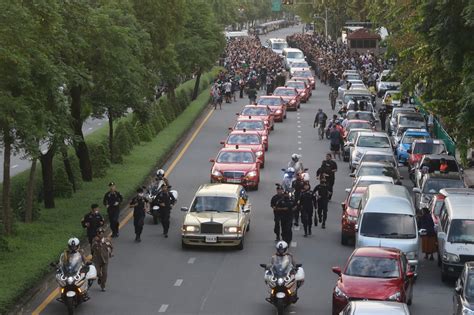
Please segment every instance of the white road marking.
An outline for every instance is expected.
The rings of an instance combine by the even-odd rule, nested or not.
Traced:
[[[13,169],[16,168],[20,165],[16,164],[10,167]]]
[[[167,309],[169,305],[167,304],[162,304],[158,312],[162,313],[166,312]]]
[[[183,284],[183,279],[177,279],[175,283],[174,284],[175,287],[177,287],[181,286],[182,282]]]
[[[296,241],[292,241],[291,243],[291,247],[297,247],[297,242]]]
[[[190,257],[187,263],[190,264],[195,264],[193,263],[197,260],[196,259],[195,257],[191,257],[191,259]]]
[[[301,151],[303,149],[300,147],[297,149]]]
[[[300,141],[298,141],[298,144],[302,144],[302,142]]]
[[[301,128],[301,125],[297,125],[298,128]]]
[[[298,130],[298,133],[301,133],[301,130]]]
[[[302,136],[300,135],[298,135],[298,138],[302,138]]]

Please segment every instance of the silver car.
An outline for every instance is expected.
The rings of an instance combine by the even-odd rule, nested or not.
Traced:
[[[379,314],[388,315],[411,315],[407,305],[404,303],[385,301],[351,301],[338,315],[381,315]]]
[[[360,132],[357,137],[355,143],[351,145],[352,149],[351,150],[349,159],[350,167],[352,171],[358,166],[362,157],[366,151],[372,151],[374,150],[387,152],[393,154],[392,146],[391,142],[389,138],[385,132]]]

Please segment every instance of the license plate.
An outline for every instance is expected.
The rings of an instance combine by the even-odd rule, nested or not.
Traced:
[[[241,183],[241,179],[237,178],[229,178],[228,177],[227,182],[232,183]]]
[[[207,243],[217,243],[217,236],[206,236],[205,241]]]

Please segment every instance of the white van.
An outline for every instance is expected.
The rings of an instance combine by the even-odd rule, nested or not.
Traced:
[[[292,48],[286,48],[282,50],[283,59],[284,57],[284,62],[286,69],[290,70],[290,64],[293,62],[303,62],[305,61],[305,57],[303,53],[300,49]]]
[[[417,272],[419,245],[419,241],[415,211],[410,193],[404,186],[399,186],[391,184],[374,184],[369,186],[364,194],[359,205],[359,214],[356,226],[356,247],[372,246],[397,248],[404,252],[407,257],[411,271]]]
[[[288,48],[288,44],[286,40],[282,38],[271,38],[267,40],[265,46],[271,49],[276,53],[280,55],[282,55],[283,50],[286,48]]]
[[[458,277],[462,270],[465,262],[470,261],[474,261],[474,195],[464,194],[450,194],[445,198],[443,207],[441,210],[440,222],[437,228],[438,234],[438,264],[441,265],[441,277],[443,282],[452,277]]]

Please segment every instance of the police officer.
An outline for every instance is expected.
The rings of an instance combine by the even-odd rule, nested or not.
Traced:
[[[273,210],[274,216],[274,232],[276,235],[276,241],[280,241],[281,239],[281,231],[283,230],[284,218],[284,213],[285,209],[283,207],[284,192],[283,188],[280,184],[276,184],[276,188],[277,194],[272,197],[271,202],[271,206]]]
[[[107,279],[107,273],[109,258],[112,257],[113,246],[110,240],[104,235],[106,233],[102,227],[97,229],[97,236],[93,239],[91,251],[92,255],[92,260],[97,270],[98,278],[98,283],[100,286],[102,291],[105,291],[105,287]]]
[[[92,203],[90,212],[86,214],[83,218],[81,222],[83,228],[86,228],[88,240],[90,245],[92,245],[92,241],[93,239],[97,234],[97,230],[98,228],[103,226],[104,224],[104,220],[102,216],[99,211],[99,207],[98,204],[93,204]]]
[[[170,186],[164,184],[159,194],[155,198],[153,203],[159,205],[159,212],[161,221],[163,228],[163,233],[165,238],[168,238],[168,232],[170,224],[170,213],[172,206],[176,201],[175,197],[169,191]]]
[[[129,207],[134,209],[133,213],[135,233],[136,235],[135,242],[141,242],[141,235],[143,230],[145,215],[146,214],[147,200],[144,195],[144,191],[142,187],[136,190],[137,194],[132,200]]]
[[[110,190],[105,194],[103,200],[103,205],[107,208],[108,218],[109,216],[110,225],[112,232],[112,237],[118,237],[119,233],[119,225],[120,205],[123,200],[123,198],[120,192],[116,191],[116,186],[114,182],[109,182],[109,188]]]
[[[332,161],[332,157],[331,153],[327,153],[326,158],[322,163],[321,167],[318,169],[316,174],[318,178],[325,177],[328,191],[329,191],[328,200],[331,200],[333,192],[333,188],[335,181],[335,174],[337,171],[337,164],[333,159]]]
[[[386,126],[387,110],[386,106],[384,105],[383,104],[379,110],[379,117],[381,125],[381,130],[384,131],[385,131]]]
[[[292,183],[292,187],[294,192],[294,197],[296,201],[299,200],[301,192],[302,192],[304,184],[304,181],[300,173]],[[294,209],[294,224],[295,226],[299,226],[300,211],[300,207],[298,203]]]
[[[301,219],[303,224],[304,230],[304,237],[307,237],[308,235],[312,235],[311,229],[314,209],[314,205],[316,204],[316,200],[311,190],[310,191],[310,186],[309,182],[304,182],[302,191],[298,199],[298,204],[300,208],[301,214]]]
[[[290,195],[289,191],[285,191],[283,197],[282,207],[284,210],[283,220],[282,239],[283,240],[289,244],[291,244],[292,238],[292,234],[293,212],[296,205],[295,201],[294,200]]]
[[[320,177],[320,184],[315,187],[313,191],[313,195],[315,195],[317,200],[317,204],[318,210],[317,209],[319,222],[322,223],[322,228],[325,229],[325,224],[327,217],[328,206],[329,196],[329,192],[328,187],[326,183],[326,178],[323,176],[324,177]],[[316,221],[316,217],[315,220],[315,226],[317,225]]]

